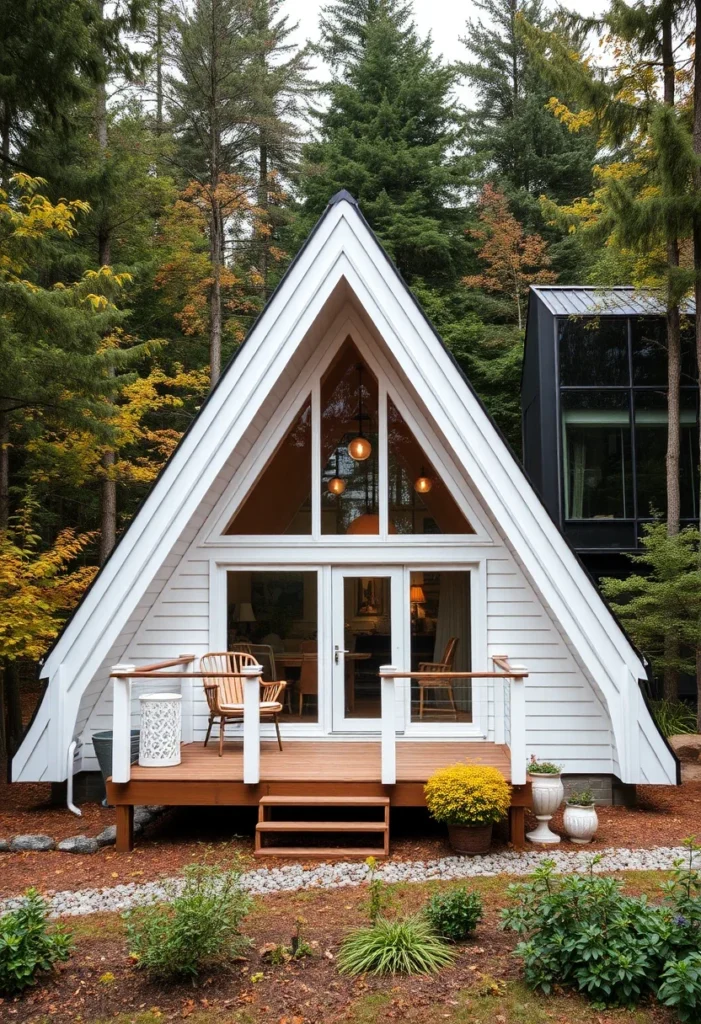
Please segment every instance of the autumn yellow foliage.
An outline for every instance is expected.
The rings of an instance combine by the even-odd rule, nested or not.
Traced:
[[[427,782],[424,792],[429,813],[438,821],[450,825],[482,826],[495,823],[504,817],[510,807],[511,789],[501,773],[494,767],[458,763],[436,771]]]

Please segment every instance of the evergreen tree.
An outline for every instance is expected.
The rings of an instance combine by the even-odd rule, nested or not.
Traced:
[[[289,184],[297,169],[301,138],[300,125],[304,101],[310,90],[307,75],[309,68],[308,51],[294,45],[290,38],[298,26],[290,24],[287,17],[281,14],[283,0],[256,0],[253,12],[256,57],[252,65],[250,75],[257,127],[256,153],[257,177],[255,248],[253,261],[260,277],[260,292],[263,302],[268,296],[271,265],[279,264],[284,256],[276,241],[284,224],[285,185]]]
[[[304,202],[304,213],[298,227],[303,238],[335,192],[345,188],[354,195],[371,225],[409,283],[420,279],[432,286],[447,286],[458,281],[468,249],[464,235],[465,216],[460,203],[461,177],[459,161],[452,155],[461,122],[452,94],[456,71],[431,55],[431,38],[421,40],[403,8],[392,3],[362,4],[341,0],[326,9],[327,24],[347,25],[351,20],[357,27],[349,31],[349,41],[358,40],[340,60],[335,49],[328,47],[329,59],[336,60],[338,69],[327,88],[328,108],[317,113],[318,139],[305,147],[300,189]]]
[[[191,9],[184,4],[178,14],[171,58],[175,72],[169,79],[168,104],[177,145],[175,160],[186,179],[198,184],[190,193],[201,206],[206,206],[211,280],[208,299],[209,361],[212,387],[216,384],[221,373],[224,308],[222,300],[222,278],[226,271],[226,232],[236,228],[241,211],[247,209],[246,194],[251,185],[245,174],[247,155],[255,151],[258,140],[258,123],[254,92],[251,86],[251,66],[257,52],[252,6],[242,0],[197,0]]]
[[[548,82],[531,56],[523,32],[524,22],[542,27],[553,19],[541,0],[475,0],[475,6],[486,14],[486,20],[468,21],[466,36],[462,38],[471,59],[461,65],[461,71],[477,96],[477,104],[468,114],[464,139],[474,175],[478,181],[492,180],[505,192],[517,216],[529,231],[543,229],[537,200],[543,194],[563,203],[590,191],[592,167],[596,152],[596,135],[589,129],[572,136],[547,107],[552,93]],[[566,262],[567,252],[561,258]]]

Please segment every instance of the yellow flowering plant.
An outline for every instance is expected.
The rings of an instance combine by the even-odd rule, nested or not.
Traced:
[[[492,767],[458,763],[436,771],[427,782],[424,790],[427,808],[434,819],[448,825],[471,826],[482,826],[494,824],[504,817],[510,806],[511,788],[498,770]]]

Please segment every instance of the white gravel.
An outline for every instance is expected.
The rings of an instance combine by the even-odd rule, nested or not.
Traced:
[[[503,874],[524,876],[548,858],[554,861],[558,872],[569,873],[588,869],[595,853],[604,858],[593,866],[596,872],[670,869],[677,858],[689,856],[683,847],[657,847],[650,849],[609,849],[601,851],[589,849],[573,853],[556,851],[510,852],[471,857],[454,856],[424,861],[380,863],[376,873],[387,882],[422,882],[430,879],[451,880]],[[306,867],[296,864],[272,868],[260,868],[242,874],[242,885],[256,895],[316,888],[329,889],[360,885],[367,880],[369,870],[365,862],[335,862]],[[48,896],[52,916],[79,916],[104,911],[121,911],[170,898],[182,880],[174,878],[164,881],[126,884],[103,888],[56,892]],[[17,898],[0,903],[0,913],[17,906]]]

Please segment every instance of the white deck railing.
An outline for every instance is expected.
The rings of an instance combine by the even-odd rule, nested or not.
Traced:
[[[231,673],[201,672],[194,655],[182,655],[177,658],[144,666],[122,664],[113,666],[111,673],[113,684],[113,738],[112,783],[129,783],[131,772],[132,680],[139,679],[155,681],[179,679],[183,698],[183,742],[192,742],[194,700],[193,683],[195,679],[231,678]],[[260,664],[242,667],[241,674],[244,678],[243,733],[243,783],[257,784],[260,780],[260,684],[264,668]]]
[[[511,664],[507,656],[492,657],[496,670],[479,672],[403,672],[391,666],[380,667],[381,688],[381,739],[382,783],[389,786],[396,782],[396,719],[395,680],[400,679],[416,680],[459,679],[490,680],[493,684],[493,703],[494,721],[492,739],[495,743],[508,745],[510,750],[510,763],[511,781],[513,785],[523,785],[526,781],[525,690],[524,681],[529,671],[523,666]]]

